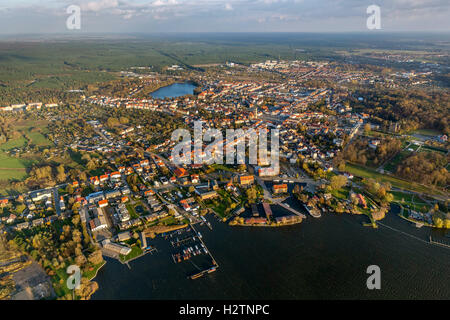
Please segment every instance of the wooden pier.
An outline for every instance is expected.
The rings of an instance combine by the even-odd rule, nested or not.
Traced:
[[[210,270],[213,268],[215,269],[212,271],[206,271],[208,272],[212,272],[216,270],[219,266],[217,262],[206,245],[203,241],[202,237],[200,237],[198,231],[193,227],[195,226],[191,225],[192,228],[197,235],[197,237],[207,251],[209,256],[211,257],[213,263],[213,267],[212,267],[209,269],[206,270]]]
[[[450,244],[442,242],[436,241],[432,239],[431,234],[429,237],[429,242],[432,244],[438,245],[443,247],[448,248],[450,249]]]
[[[197,273],[190,276],[188,278],[192,279],[196,279],[199,278],[208,273],[211,273],[216,271],[218,266],[213,266],[209,268]]]
[[[306,219],[306,216],[298,211],[285,204],[280,202],[281,203],[275,203],[286,209],[290,211],[296,215],[302,218],[302,219]]]

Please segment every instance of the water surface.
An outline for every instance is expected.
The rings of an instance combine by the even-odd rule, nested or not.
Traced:
[[[174,264],[170,256],[168,242],[160,238],[151,241],[159,248],[159,253],[146,256],[130,263],[132,270],[116,261],[109,260],[96,279],[100,287],[92,299],[376,299],[450,299],[450,250],[429,244],[418,239],[428,239],[429,229],[415,229],[394,214],[389,214],[383,222],[397,230],[413,234],[417,239],[382,226],[377,230],[361,226],[365,217],[328,213],[317,219],[309,217],[301,224],[279,228],[247,227],[231,227],[218,221],[213,215],[209,217],[213,227],[213,232],[205,226],[199,226],[205,242],[220,266],[216,272],[195,280],[189,280],[186,276],[194,268],[188,263]],[[367,267],[374,264],[381,267],[382,289],[371,291],[366,288]]]
[[[191,95],[195,92],[194,91],[197,86],[192,83],[188,82],[184,83],[175,83],[171,85],[163,87],[159,89],[152,93],[150,94],[154,98],[162,99],[169,98],[174,98],[186,95]]]

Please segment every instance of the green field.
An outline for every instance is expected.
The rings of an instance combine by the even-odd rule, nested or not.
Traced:
[[[170,225],[174,225],[178,223],[178,222],[173,216],[170,216],[166,217],[162,219],[158,220],[158,224],[161,224],[169,226]]]
[[[418,134],[426,136],[437,136],[441,134],[442,133],[436,130],[430,129],[419,129],[414,131],[410,134]]]
[[[354,164],[346,163],[346,170],[356,176],[364,178],[372,178],[384,182],[388,182],[394,187],[407,190],[429,194],[432,193],[432,194],[441,193],[439,192],[413,182],[409,182],[392,176],[388,175],[381,174],[372,169],[358,165]]]
[[[8,151],[16,148],[20,148],[25,146],[27,142],[27,141],[23,135],[22,134],[18,137],[13,139],[11,139],[1,145],[0,146],[0,150],[3,151]]]
[[[140,218],[138,217],[140,216],[136,213],[135,209],[135,206],[130,204],[127,204],[126,207],[129,213],[131,218],[134,219]]]
[[[51,145],[51,141],[48,140],[44,135],[39,132],[30,132],[26,134],[30,139],[32,144],[34,144],[38,146],[49,146]]]
[[[339,199],[344,200],[348,199],[350,191],[351,190],[347,187],[344,187],[344,188],[337,190],[332,190],[331,194],[335,197]]]
[[[44,135],[47,131],[47,122],[43,121],[34,121],[28,120],[26,121],[21,121],[14,124],[14,128],[17,133],[16,137],[0,145],[0,194],[7,194],[21,192],[26,190],[12,190],[10,186],[9,182],[13,180],[22,181],[28,177],[27,170],[32,164],[39,161],[39,158],[31,152],[27,153],[23,156],[12,156],[7,153],[17,148],[25,148],[28,144],[43,148],[51,145],[51,142]]]
[[[124,256],[125,255],[120,255],[120,260],[123,262],[128,261],[139,256],[143,253],[143,251],[139,246],[135,245],[130,248],[132,249],[131,251],[128,255]]]
[[[388,171],[391,172],[395,172],[396,169],[398,165],[399,164],[411,154],[411,152],[407,150],[403,150],[395,155],[392,159],[391,161],[387,162],[383,169]]]
[[[422,148],[418,151],[421,152],[437,152],[443,155],[445,155],[447,154],[447,150],[440,148],[429,146],[422,146]]]
[[[427,203],[423,200],[412,194],[395,191],[390,192],[392,193],[394,197],[394,201],[399,203],[400,204],[409,206],[412,210],[423,212],[427,212],[431,209],[431,205]]]
[[[82,276],[90,280],[93,280],[98,270],[106,264],[106,261],[104,261],[92,267],[92,270],[85,271]]]
[[[27,176],[26,168],[32,164],[32,161],[26,160],[10,157],[3,152],[0,152],[0,181],[2,180],[4,181],[13,179],[22,180]]]

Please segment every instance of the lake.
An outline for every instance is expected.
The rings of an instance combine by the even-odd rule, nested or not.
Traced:
[[[174,98],[186,95],[191,95],[195,92],[194,91],[197,86],[195,84],[188,82],[184,82],[186,83],[175,83],[171,85],[163,87],[159,89],[152,93],[150,94],[154,98],[162,99],[169,98]]]
[[[219,221],[213,215],[206,218],[212,223],[213,231],[204,226],[197,226],[206,244],[219,264],[217,271],[195,280],[186,279],[193,268],[189,261],[174,264],[170,255],[169,242],[159,237],[149,241],[160,251],[152,255],[147,255],[130,263],[131,269],[110,258],[96,278],[100,288],[91,299],[285,299],[448,299],[450,295],[450,249],[427,244],[426,240],[431,231],[427,228],[417,229],[390,212],[383,221],[384,226],[374,229],[363,227],[361,222],[367,222],[365,217],[327,213],[319,219],[309,217],[301,224],[277,228],[251,227],[231,227]],[[381,290],[368,290],[366,286],[367,277],[366,270],[369,265],[378,265],[381,269]]]

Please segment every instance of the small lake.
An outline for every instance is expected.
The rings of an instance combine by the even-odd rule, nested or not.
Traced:
[[[177,83],[167,86],[161,88],[150,94],[154,98],[161,99],[170,98],[174,98],[187,95],[191,95],[195,92],[194,91],[197,86],[194,84],[190,82],[187,82],[183,83]]]

